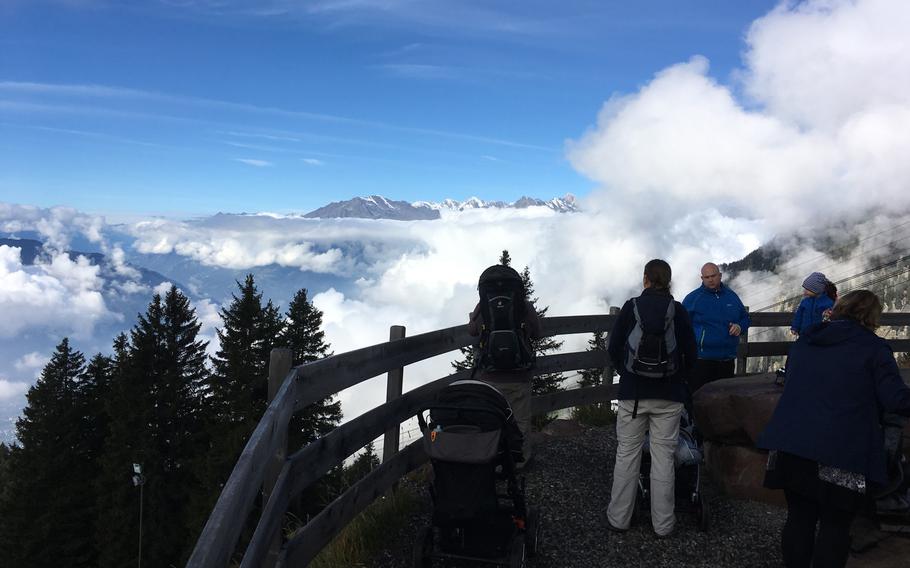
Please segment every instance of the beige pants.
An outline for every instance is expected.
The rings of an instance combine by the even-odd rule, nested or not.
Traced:
[[[489,381],[488,383],[500,391],[509,403],[511,407],[519,428],[524,438],[523,447],[523,454],[526,461],[530,460],[532,454],[531,439],[531,387],[530,382],[495,382]]]
[[[651,466],[650,470],[651,518],[654,531],[659,535],[666,535],[672,532],[675,524],[674,457],[678,442],[679,426],[683,404],[665,400],[648,399],[639,401],[637,417],[632,419],[633,401],[620,401],[617,416],[617,436],[618,442],[611,497],[606,516],[613,526],[624,529],[629,527],[636,500],[643,444],[646,430],[650,432]]]

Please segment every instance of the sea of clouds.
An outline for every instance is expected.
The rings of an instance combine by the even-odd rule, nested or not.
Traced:
[[[57,252],[48,263],[24,267],[16,248],[0,247],[0,338],[7,343],[26,336],[46,336],[50,346],[67,334],[81,350],[109,349],[111,337],[95,337],[100,321],[131,326],[135,315],[112,312],[96,267],[62,253],[76,236],[94,243],[128,275],[131,255],[176,254],[204,265],[247,270],[276,265],[299,269],[299,287],[308,287],[307,274],[332,274],[356,284],[346,289],[310,289],[310,297],[323,313],[326,335],[336,353],[388,340],[389,325],[404,324],[409,335],[464,323],[476,300],[476,277],[507,248],[517,269],[529,265],[541,304],[550,306],[549,315],[601,313],[638,292],[643,264],[654,256],[667,259],[674,268],[674,288],[678,297],[697,286],[701,264],[737,260],[776,235],[808,235],[818,227],[839,227],[837,238],[848,236],[867,245],[905,248],[910,201],[910,75],[910,3],[883,0],[783,2],[752,24],[744,38],[741,68],[731,77],[712,77],[709,61],[698,55],[658,72],[636,92],[608,94],[599,116],[566,137],[566,159],[596,187],[581,200],[582,213],[560,215],[544,208],[447,212],[436,221],[324,220],[271,215],[223,216],[184,221],[148,219],[116,228],[132,238],[128,246],[109,243],[104,219],[69,209],[0,204],[0,232],[35,231]],[[788,249],[791,258],[783,275],[745,274],[732,284],[752,306],[792,293],[805,273],[827,267],[831,279],[863,269],[861,258],[844,264],[803,245]],[[0,369],[0,402],[21,408],[24,393],[51,352],[28,350]],[[347,419],[379,403],[385,388],[380,378],[340,394]],[[450,357],[440,357],[405,370],[406,390],[448,373]],[[214,339],[219,307],[227,299],[192,290],[207,338]],[[133,288],[121,285],[117,294],[152,295],[137,282]],[[583,348],[585,337],[568,338],[568,348]],[[284,306],[290,298],[272,298]]]

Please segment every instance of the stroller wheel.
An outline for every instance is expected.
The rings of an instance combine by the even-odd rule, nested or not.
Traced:
[[[696,512],[696,518],[698,522],[698,529],[702,532],[708,532],[710,525],[710,508],[709,503],[704,494],[699,494],[699,497]]]
[[[525,528],[525,540],[527,556],[533,558],[536,554],[539,541],[540,529],[540,516],[539,511],[533,508],[529,508]]]
[[[413,551],[413,564],[414,568],[431,568],[432,564],[433,542],[433,531],[431,526],[421,528],[416,539]]]
[[[509,559],[509,568],[525,568],[526,564],[525,560],[526,552],[526,545],[524,536],[520,534],[513,537]]]

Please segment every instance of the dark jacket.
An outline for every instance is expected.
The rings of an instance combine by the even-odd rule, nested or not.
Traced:
[[[729,327],[731,323],[738,324],[744,334],[750,324],[749,316],[739,297],[729,288],[721,284],[716,291],[703,285],[687,295],[682,303],[688,312],[691,319],[698,347],[698,358],[713,360],[729,360],[735,358],[740,337],[729,335]]]
[[[676,301],[674,324],[679,360],[679,369],[677,373],[665,379],[643,377],[633,374],[625,368],[628,337],[636,324],[632,301],[628,300],[624,305],[613,328],[609,334],[608,352],[615,368],[620,372],[619,400],[634,400],[655,399],[685,402],[687,397],[685,385],[685,378],[694,365],[697,357],[695,338],[687,310]],[[667,291],[661,291],[647,287],[637,299],[639,311],[646,330],[662,330],[669,301],[675,301]]]
[[[790,329],[798,333],[802,333],[811,326],[822,322],[824,318],[824,312],[829,309],[833,308],[834,302],[829,296],[823,294],[815,297],[804,297],[799,304],[795,312]]]
[[[779,450],[826,465],[865,475],[868,481],[880,484],[886,482],[885,457],[880,419],[883,411],[910,415],[910,389],[904,384],[890,348],[885,341],[852,320],[838,320],[817,325],[807,329],[792,346],[787,361],[787,378],[785,388],[771,420],[758,440],[757,446],[764,449]]]
[[[530,382],[534,374],[533,370],[519,370],[517,371],[481,371],[476,378],[492,382],[503,382],[507,383]],[[535,340],[541,338],[541,326],[539,318],[533,304],[526,301],[525,316],[523,322],[529,340]],[[480,303],[478,303],[469,317],[468,329],[470,336],[480,337],[483,320],[480,313]]]

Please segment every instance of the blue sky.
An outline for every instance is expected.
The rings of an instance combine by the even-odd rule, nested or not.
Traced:
[[[43,206],[64,205],[108,215],[137,214],[198,215],[224,211],[306,212],[331,201],[375,193],[406,200],[479,197],[512,201],[522,195],[548,198],[569,192],[584,196],[596,183],[576,172],[566,160],[564,144],[595,125],[599,109],[612,96],[634,93],[663,68],[702,54],[710,63],[710,76],[736,89],[733,72],[738,66],[748,24],[774,7],[774,2],[721,0],[456,2],[379,0],[261,1],[200,1],[12,0],[0,5],[0,201]]]

